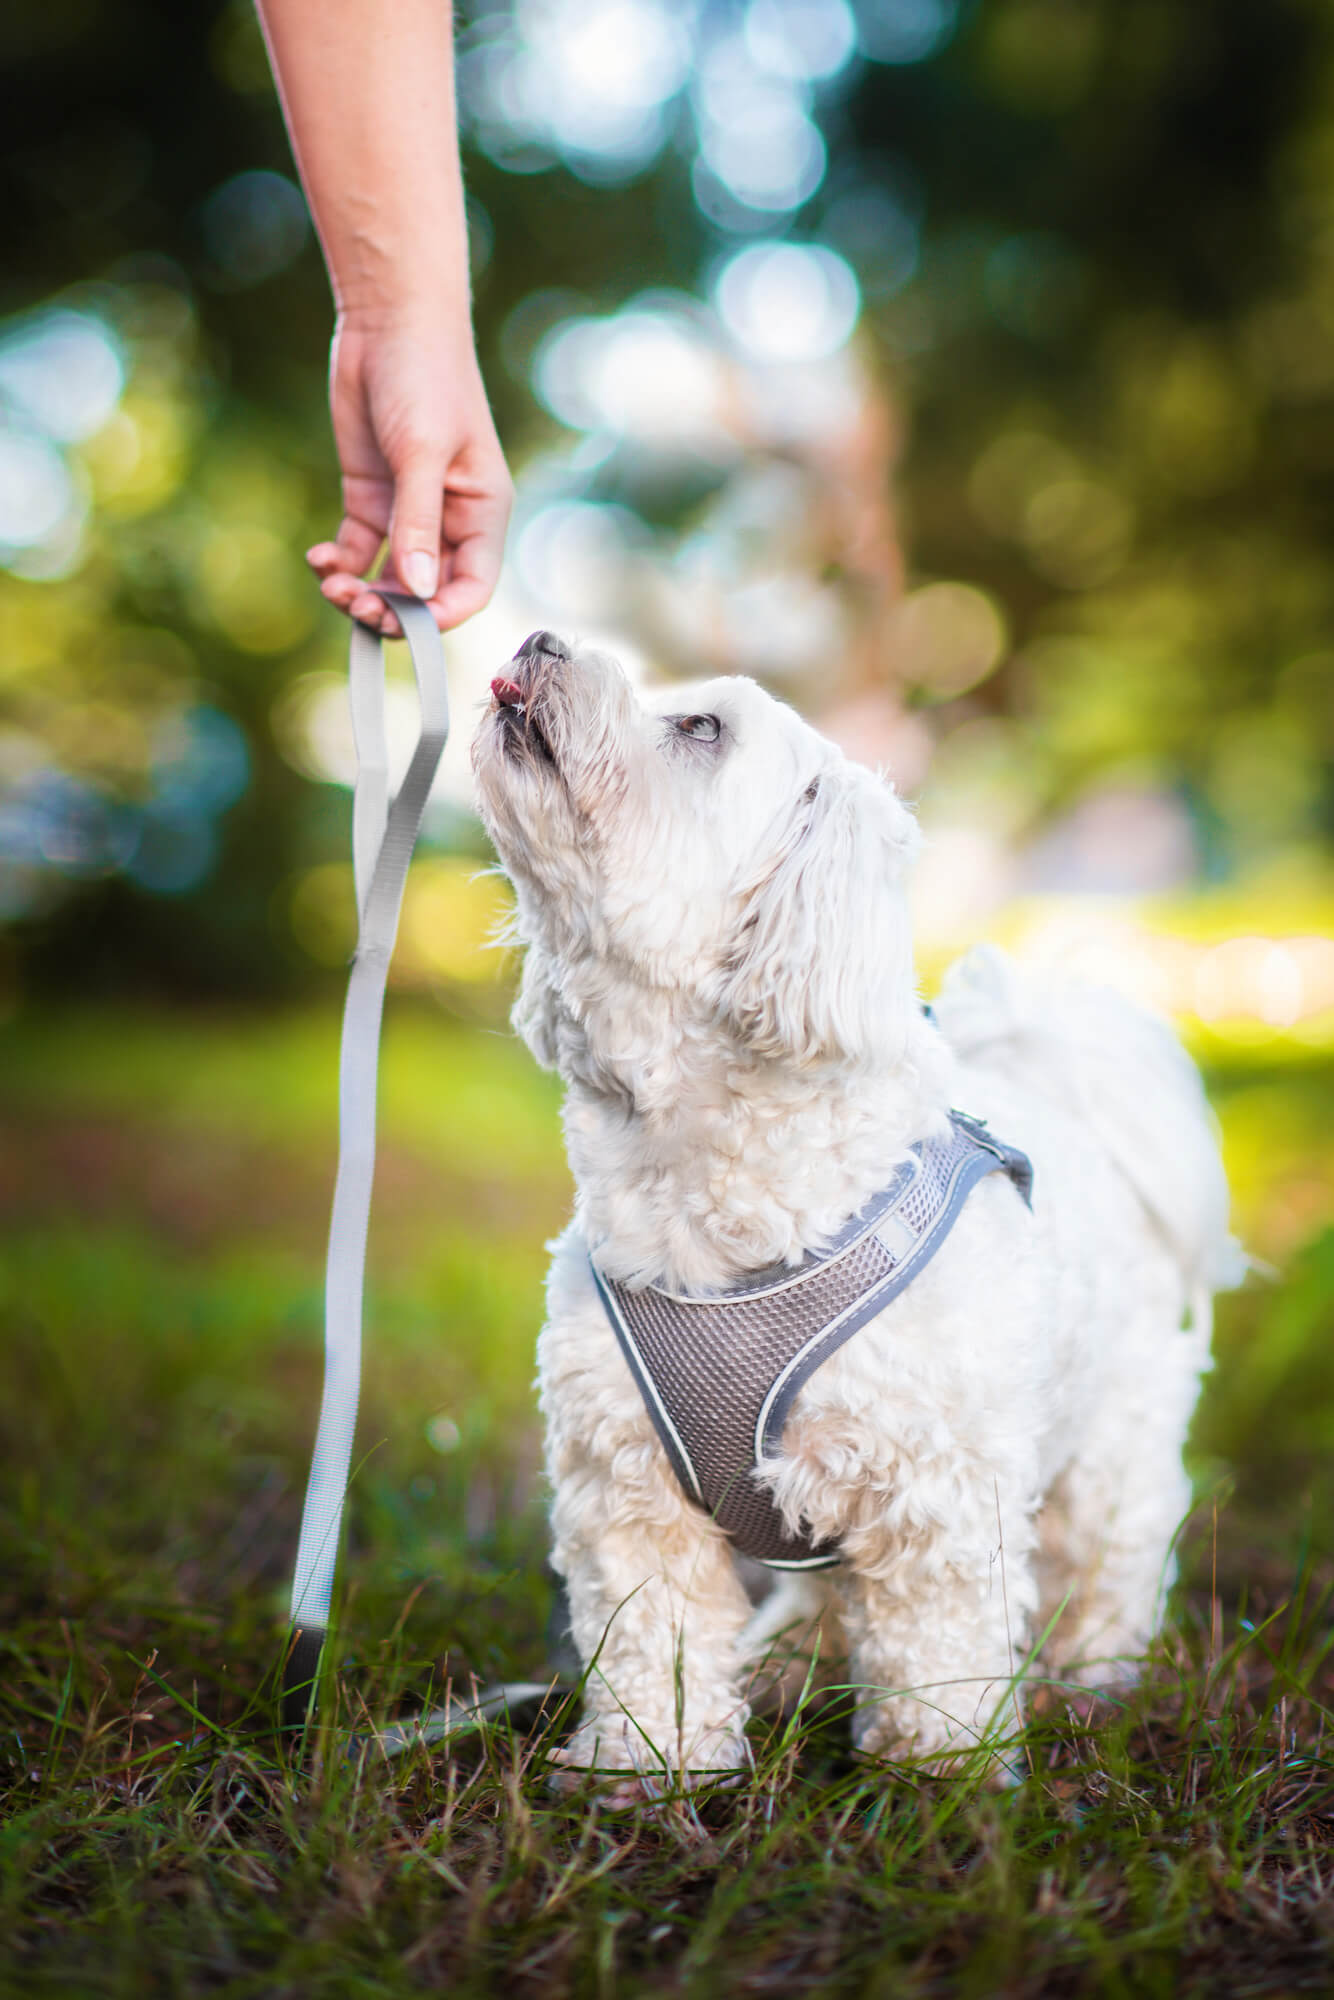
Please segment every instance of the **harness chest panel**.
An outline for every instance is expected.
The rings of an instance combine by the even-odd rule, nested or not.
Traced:
[[[912,1147],[887,1187],[874,1196],[823,1252],[808,1252],[800,1266],[755,1274],[737,1286],[707,1295],[683,1294],[655,1286],[630,1289],[591,1267],[600,1296],[674,1470],[686,1492],[728,1532],[738,1550],[775,1568],[819,1568],[838,1561],[838,1545],[791,1534],[755,1470],[758,1462],[777,1455],[792,1402],[816,1368],[906,1287],[945,1240],[973,1185],[992,1172],[1004,1171],[1029,1203],[1033,1173],[1026,1155],[993,1139],[978,1122],[952,1112],[949,1134]]]

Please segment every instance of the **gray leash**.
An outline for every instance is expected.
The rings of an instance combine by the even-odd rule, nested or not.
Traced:
[[[376,582],[368,586],[395,608],[411,652],[421,713],[420,736],[402,785],[389,804],[382,641],[377,633],[354,623],[349,654],[349,690],[357,763],[353,808],[353,861],[359,928],[344,1013],[340,1059],[338,1169],[330,1224],[325,1289],[325,1377],[318,1430],[305,1498],[290,1608],[290,1633],[283,1671],[284,1723],[300,1730],[313,1709],[330,1611],[360,1390],[364,1273],[375,1156],[378,1049],[385,990],[409,865],[449,727],[447,685],[441,637],[424,603],[396,586]],[[554,1681],[504,1683],[478,1690],[372,1733],[351,1735],[347,1747],[391,1757],[548,1702],[558,1693]]]
[[[397,586],[377,582],[368,586],[394,607],[410,648],[421,714],[420,737],[400,789],[389,804],[382,642],[378,632],[353,624],[349,660],[349,689],[357,762],[353,812],[353,859],[359,930],[344,1012],[340,1058],[338,1167],[328,1242],[325,1300],[325,1377],[318,1430],[305,1498],[290,1608],[291,1635],[283,1673],[285,1721],[303,1724],[313,1699],[329,1617],[360,1390],[364,1271],[375,1158],[378,1049],[385,990],[407,875],[425,806],[447,738],[449,721],[443,649],[433,618],[422,602]]]

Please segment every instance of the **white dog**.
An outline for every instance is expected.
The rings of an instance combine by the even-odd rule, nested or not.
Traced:
[[[616,665],[537,632],[497,681],[473,751],[483,813],[517,895],[516,935],[528,946],[514,1022],[539,1061],[562,1073],[576,1217],[555,1246],[539,1360],[557,1568],[567,1581],[574,1638],[591,1672],[569,1763],[625,1772],[733,1770],[745,1761],[745,1666],[756,1632],[728,1533],[685,1487],[670,1427],[632,1371],[609,1302],[704,1301],[800,1274],[928,1150],[948,1145],[956,1107],[1026,1154],[1036,1174],[1030,1210],[1019,1174],[988,1171],[919,1275],[806,1375],[748,1485],[800,1548],[837,1552],[836,1566],[800,1576],[761,1626],[768,1633],[798,1604],[827,1611],[858,1693],[854,1734],[863,1751],[944,1767],[1014,1706],[1013,1678],[1051,1620],[1046,1662],[1098,1686],[1125,1674],[1157,1630],[1177,1529],[1191,1501],[1180,1452],[1208,1355],[1210,1292],[1237,1275],[1222,1171],[1197,1075],[1168,1030],[1105,992],[1073,989],[1031,995],[998,954],[975,954],[952,971],[933,1017],[916,1000],[905,881],[918,829],[896,794],[746,678],[636,698]],[[746,1338],[725,1314],[696,1397],[707,1402],[747,1375]]]

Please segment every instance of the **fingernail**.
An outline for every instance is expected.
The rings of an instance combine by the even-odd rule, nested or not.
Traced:
[[[429,598],[435,589],[437,578],[437,564],[430,556],[422,552],[410,552],[403,557],[401,568],[402,580],[417,597],[424,599]]]

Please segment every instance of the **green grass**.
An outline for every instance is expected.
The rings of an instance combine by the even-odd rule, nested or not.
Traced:
[[[1141,1691],[1081,1722],[1047,1689],[1017,1751],[1029,1775],[1011,1794],[869,1768],[854,1757],[837,1701],[753,1725],[754,1776],[743,1786],[621,1814],[549,1782],[560,1712],[388,1760],[348,1747],[353,1732],[480,1680],[544,1677],[552,1656],[531,1363],[548,1237],[569,1207],[551,1087],[511,1042],[397,1007],[387,1032],[365,1393],[333,1699],[323,1732],[297,1758],[275,1730],[271,1694],[319,1380],[320,1280],[332,1157],[336,1017],[216,1018],[74,1013],[12,1025],[0,1054],[0,1315],[5,1352],[0,1440],[0,1991],[17,1995],[626,1994],[1105,1995],[1326,1992],[1334,1982],[1334,1757],[1329,1748],[1334,1508],[1334,1238],[1320,1233],[1315,1195],[1334,1093],[1327,1068],[1236,1071],[1219,1099],[1246,1230],[1283,1273],[1222,1304],[1219,1356],[1193,1442],[1201,1493],[1174,1618]]]

